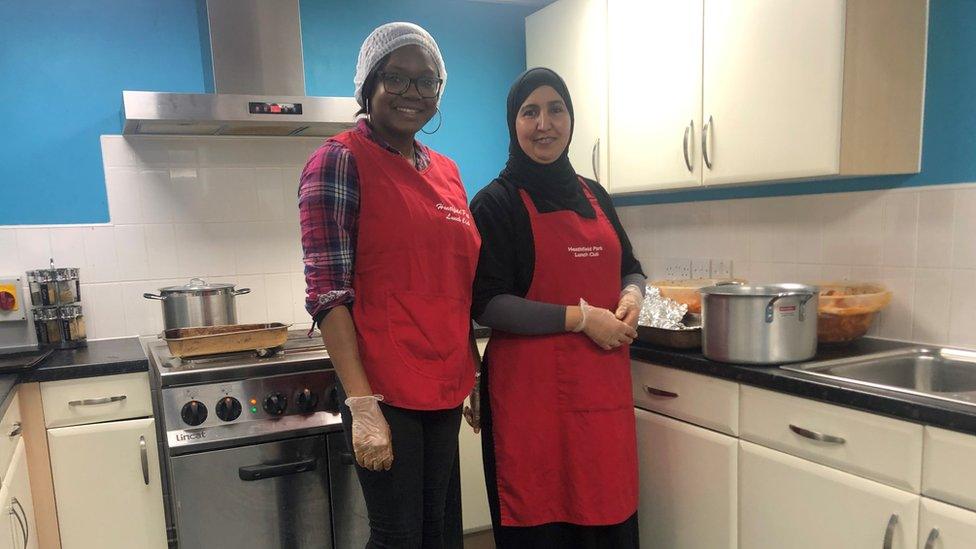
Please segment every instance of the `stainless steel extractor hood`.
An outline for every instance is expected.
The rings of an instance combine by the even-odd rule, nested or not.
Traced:
[[[199,0],[202,55],[207,93],[175,93],[140,91],[123,91],[122,112],[123,135],[247,135],[270,136],[331,136],[353,125],[358,105],[353,97],[306,97],[299,8],[299,0]]]

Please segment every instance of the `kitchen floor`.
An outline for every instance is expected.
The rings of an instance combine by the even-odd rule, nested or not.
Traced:
[[[464,540],[464,549],[495,549],[495,546],[493,536],[491,529],[485,530],[465,535]]]

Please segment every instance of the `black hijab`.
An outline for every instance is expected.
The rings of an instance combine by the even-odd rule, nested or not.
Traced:
[[[558,74],[548,68],[532,68],[521,74],[513,84],[507,97],[507,118],[510,140],[508,161],[498,178],[527,191],[539,213],[543,213],[564,210],[571,210],[586,218],[595,218],[595,211],[583,192],[579,179],[568,157],[568,145],[559,158],[549,164],[541,164],[531,159],[522,149],[518,141],[515,125],[520,108],[530,94],[541,86],[550,85],[563,99],[571,119],[570,142],[575,118],[570,94],[564,81]]]

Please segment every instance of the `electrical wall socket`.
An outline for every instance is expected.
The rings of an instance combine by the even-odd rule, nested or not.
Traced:
[[[704,279],[710,277],[710,259],[691,259],[691,278],[696,279]]]
[[[733,276],[732,265],[732,260],[712,259],[710,263],[710,278],[730,278]]]
[[[691,278],[692,266],[692,261],[689,259],[668,259],[665,263],[665,278],[670,280]]]

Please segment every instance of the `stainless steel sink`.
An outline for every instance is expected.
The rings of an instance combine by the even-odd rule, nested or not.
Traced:
[[[936,347],[913,347],[905,349],[850,358],[785,366],[780,368],[821,378],[825,378],[972,405],[976,405],[976,352]]]

